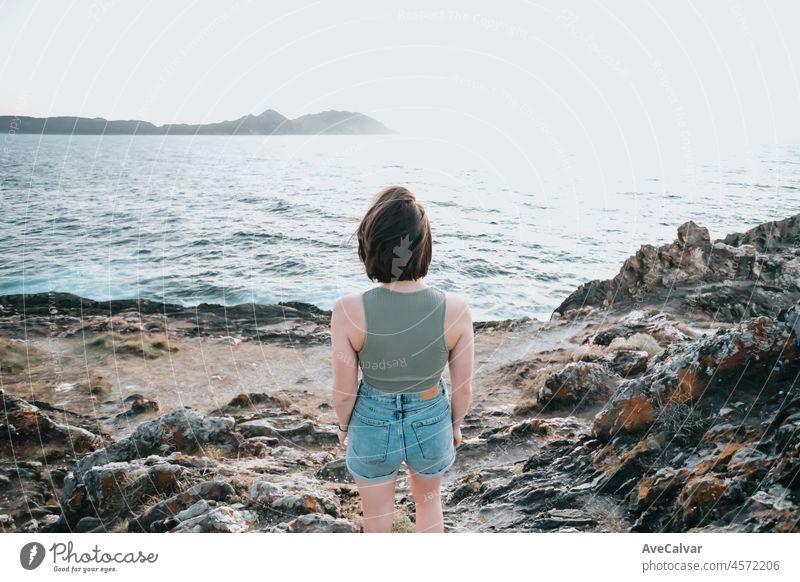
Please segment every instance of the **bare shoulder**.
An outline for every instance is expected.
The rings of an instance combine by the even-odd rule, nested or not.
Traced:
[[[364,318],[364,312],[362,299],[360,293],[351,293],[339,297],[334,304],[332,318],[344,324],[351,324],[361,322]]]
[[[362,298],[360,293],[351,293],[338,298],[334,304],[331,319],[331,328],[333,333],[344,333],[347,337],[354,349],[359,350],[363,346],[366,324]]]
[[[334,304],[334,310],[339,310],[342,314],[362,307],[362,302],[361,293],[351,293],[339,297]]]
[[[468,301],[458,293],[446,292],[445,323],[445,341],[449,349],[453,350],[455,346],[463,336],[470,334],[472,330],[472,321]]]
[[[450,318],[453,321],[463,319],[471,319],[470,307],[466,298],[460,294],[452,292],[446,292],[446,317]]]

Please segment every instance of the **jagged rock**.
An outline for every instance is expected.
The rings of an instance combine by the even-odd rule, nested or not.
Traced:
[[[581,511],[576,509],[550,509],[543,516],[534,522],[534,526],[543,529],[553,529],[570,526],[581,526],[592,525],[596,523],[595,519]]]
[[[676,507],[676,519],[680,519],[682,523],[690,527],[711,516],[728,490],[729,480],[714,476],[709,475],[693,477],[689,480],[680,492]]]
[[[250,486],[249,496],[252,503],[259,507],[269,508],[277,512],[281,515],[299,515],[311,513],[329,514],[334,517],[340,517],[340,506],[336,497],[324,490],[318,484],[310,484],[306,486],[277,484],[265,481],[257,481]]]
[[[339,518],[335,518],[329,515],[313,514],[308,514],[297,517],[286,525],[286,531],[290,533],[356,533],[361,530],[357,525],[347,519]]]
[[[608,367],[614,372],[624,378],[637,375],[645,371],[648,361],[649,355],[647,351],[621,350],[607,355],[606,359]]]
[[[336,459],[336,460],[326,463],[317,471],[316,475],[321,479],[343,483],[354,483],[352,476],[346,467],[344,459]]]
[[[596,416],[593,431],[598,438],[608,440],[621,431],[636,432],[648,429],[663,406],[673,403],[691,403],[723,390],[725,398],[730,395],[730,388],[726,380],[735,377],[737,386],[745,387],[747,378],[757,378],[761,383],[765,377],[774,379],[779,375],[776,366],[797,361],[798,350],[793,333],[784,322],[774,322],[765,317],[756,317],[730,329],[720,330],[713,336],[671,345],[651,360],[643,377],[623,381],[610,401]]]
[[[177,521],[168,531],[174,533],[242,533],[252,530],[258,517],[255,511],[224,505],[217,505],[213,502],[202,499],[180,512],[172,519],[168,521],[168,526]]]
[[[130,436],[86,455],[78,460],[73,471],[66,477],[61,495],[61,503],[63,511],[62,522],[70,526],[86,515],[99,512],[110,520],[134,512],[145,495],[175,493],[185,472],[193,468],[194,460],[176,455],[165,458],[158,455],[171,450],[178,452],[194,453],[208,446],[216,445],[239,451],[241,438],[235,431],[233,418],[227,417],[207,417],[199,413],[179,409],[138,425]]]
[[[70,337],[79,333],[106,334],[98,338],[101,350],[119,348],[126,352],[147,357],[157,357],[171,348],[165,341],[161,346],[151,346],[151,341],[162,342],[168,328],[186,337],[205,336],[231,336],[246,341],[253,339],[293,345],[302,344],[320,344],[329,342],[330,311],[299,302],[271,305],[249,303],[231,306],[204,303],[188,308],[180,305],[142,299],[97,301],[67,293],[36,293],[0,296],[0,316],[24,322],[26,330],[40,329],[47,335]],[[146,344],[142,350],[142,340]]]
[[[546,435],[550,430],[550,424],[544,419],[535,418],[526,420],[509,425],[485,430],[480,434],[480,438],[484,439],[489,443],[495,443],[523,439],[533,435]]]
[[[485,491],[485,485],[479,473],[470,473],[459,480],[446,498],[446,505],[456,505],[463,499],[481,494]]]
[[[184,491],[161,501],[145,510],[141,515],[129,524],[129,531],[150,531],[152,524],[159,521],[163,521],[201,500],[212,500],[222,502],[226,501],[233,496],[235,492],[232,486],[226,482],[213,480],[202,482],[192,486]]]
[[[90,532],[96,529],[104,528],[103,522],[99,518],[91,516],[87,516],[80,519],[74,527],[73,532],[77,533]]]
[[[655,417],[654,413],[655,409],[652,403],[642,392],[642,384],[631,382],[621,384],[611,401],[596,415],[592,431],[595,437],[605,440],[609,440],[622,431],[630,433],[640,432],[650,427]]]
[[[589,405],[601,402],[605,402],[613,391],[615,383],[612,376],[603,365],[591,362],[569,362],[565,367],[549,376],[539,391],[538,398],[539,408],[549,410],[560,407]]]
[[[295,425],[284,428],[276,428],[272,420],[263,418],[240,423],[237,427],[240,433],[246,438],[261,436],[279,437],[294,442],[312,443],[321,444],[338,442],[338,437],[333,427],[329,426],[321,427],[311,420],[305,420]]]
[[[159,410],[159,406],[157,402],[146,397],[140,394],[134,394],[125,398],[124,402],[130,406],[128,410],[118,415],[120,417],[128,417],[151,412],[155,412]]]
[[[800,243],[800,214],[783,220],[767,222],[759,225],[743,233],[734,233],[726,236],[723,241],[727,245],[737,247],[744,245],[752,245],[760,252],[767,252],[776,250],[788,245]]]
[[[682,312],[693,307],[713,316],[716,321],[737,321],[744,316],[766,315],[775,318],[779,309],[794,304],[800,296],[800,255],[779,251],[795,246],[800,238],[800,214],[783,220],[764,224],[742,234],[735,234],[711,242],[707,229],[689,221],[678,227],[678,235],[674,242],[660,246],[644,245],[624,262],[618,274],[611,280],[594,280],[581,285],[553,311],[563,317],[571,313],[579,314],[589,307],[609,308],[613,306],[622,307],[636,301],[670,299],[663,307]]]
[[[17,456],[23,448],[30,454],[40,455],[49,460],[59,458],[76,453],[83,453],[94,450],[103,444],[103,438],[81,427],[56,422],[38,406],[6,393],[0,395],[4,416],[0,418],[0,451],[5,455],[11,454],[10,447],[17,449]]]
[[[139,424],[130,436],[81,458],[78,462],[75,471],[77,475],[82,475],[91,467],[117,461],[127,461],[155,454],[165,454],[172,451],[194,453],[206,446],[216,445],[228,448],[232,453],[238,451],[244,441],[236,431],[234,418],[227,417],[206,416],[198,412],[184,409],[177,409],[158,417]]]
[[[256,405],[264,405],[285,410],[289,409],[292,404],[291,400],[286,396],[263,393],[243,393],[239,394],[228,403],[227,407],[237,408],[252,407]]]
[[[273,509],[284,514],[295,515],[310,513],[326,513],[338,518],[339,513],[339,504],[332,496],[309,492],[299,492],[295,493],[289,493],[275,500],[271,505]]]
[[[184,468],[163,461],[149,466],[137,460],[130,462],[113,462],[89,469],[82,475],[82,483],[85,489],[86,500],[99,512],[106,515],[116,513],[124,509],[135,507],[147,495],[169,493],[178,488]]]

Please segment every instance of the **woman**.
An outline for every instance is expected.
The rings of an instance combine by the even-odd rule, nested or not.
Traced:
[[[430,224],[423,208],[405,187],[392,186],[378,193],[357,229],[359,255],[369,279],[380,283],[367,291],[338,298],[332,311],[333,401],[339,424],[339,441],[346,449],[346,466],[356,482],[361,497],[364,532],[390,532],[393,524],[395,480],[400,464],[405,460],[416,511],[416,532],[443,532],[440,492],[442,477],[452,464],[461,441],[461,425],[471,402],[473,362],[473,324],[468,304],[461,296],[424,284],[432,254]],[[442,375],[445,365],[449,365],[451,387],[449,400]]]

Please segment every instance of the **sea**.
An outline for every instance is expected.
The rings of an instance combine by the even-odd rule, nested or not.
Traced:
[[[640,245],[672,242],[678,226],[689,219],[710,229],[712,240],[800,212],[800,146],[753,148],[746,158],[694,160],[691,181],[670,181],[659,168],[639,168],[635,174],[604,167],[603,183],[545,179],[547,167],[512,179],[470,158],[442,152],[441,144],[393,136],[126,136],[8,135],[0,153],[0,294],[62,291],[94,299],[141,297],[181,304],[304,301],[329,310],[338,296],[372,287],[358,259],[355,229],[374,195],[386,185],[402,184],[414,192],[429,214],[433,232],[433,260],[425,282],[466,296],[478,321],[527,316],[543,320],[582,282],[613,277]]]

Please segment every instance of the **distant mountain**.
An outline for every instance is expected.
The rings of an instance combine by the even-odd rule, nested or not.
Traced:
[[[289,119],[276,111],[269,109],[257,116],[249,114],[235,120],[206,124],[172,124],[157,126],[149,122],[136,120],[108,120],[101,118],[67,117],[51,117],[45,118],[9,116],[0,116],[0,127],[4,132],[13,129],[16,133],[31,134],[66,134],[89,135],[109,134],[166,135],[273,135],[310,134],[384,134],[393,132],[377,120],[361,113],[331,110]]]

